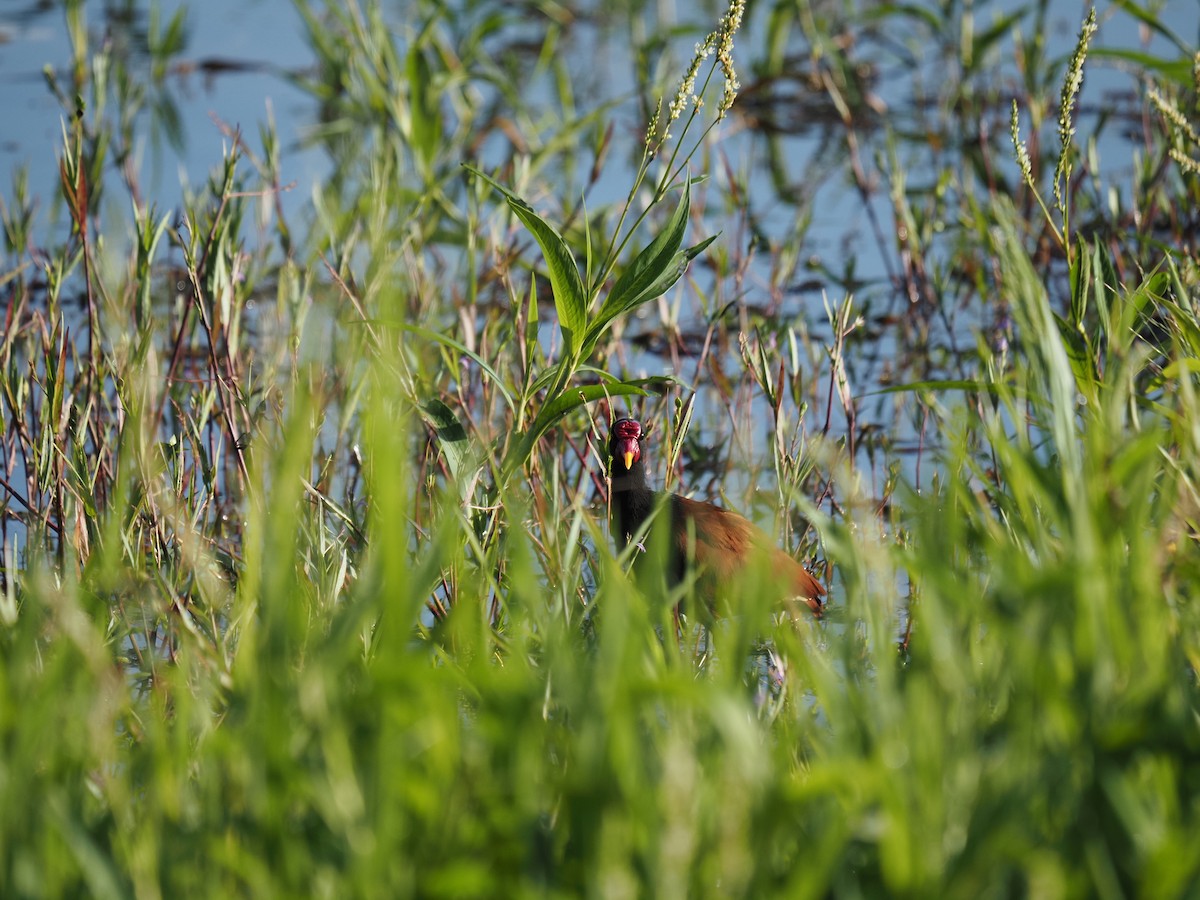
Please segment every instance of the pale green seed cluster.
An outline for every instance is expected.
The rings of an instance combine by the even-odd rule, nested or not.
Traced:
[[[1148,97],[1162,116],[1175,130],[1186,138],[1186,142],[1193,148],[1200,149],[1200,137],[1174,101],[1152,88],[1148,90]],[[1200,162],[1177,147],[1171,147],[1168,154],[1183,170],[1192,174],[1200,174]],[[1198,65],[1200,65],[1200,54],[1197,54]]]
[[[1069,166],[1069,151],[1075,130],[1072,120],[1072,110],[1083,80],[1083,68],[1090,42],[1097,28],[1095,6],[1089,9],[1088,16],[1082,26],[1076,46],[1069,63],[1067,74],[1060,97],[1058,125],[1061,149],[1053,185],[1056,205],[1059,209],[1063,210],[1062,189],[1062,182]]]
[[[1035,189],[1032,163],[1026,146],[1020,137],[1019,120],[1019,112],[1017,103],[1014,99],[1012,104],[1010,128],[1012,141],[1021,173],[1026,184]]]
[[[703,105],[702,93],[696,93],[696,83],[702,64],[715,53],[724,81],[723,95],[717,109],[716,120],[720,121],[732,106],[740,86],[734,64],[732,53],[734,37],[741,26],[745,9],[745,0],[732,0],[725,14],[720,20],[716,29],[708,35],[704,41],[696,45],[694,55],[678,87],[673,100],[668,104],[666,121],[661,126],[661,135],[653,131],[648,135],[647,144],[658,145],[671,139],[670,127],[691,107],[699,110]]]

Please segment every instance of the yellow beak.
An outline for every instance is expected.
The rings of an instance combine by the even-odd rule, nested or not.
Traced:
[[[622,456],[624,463],[626,469],[630,469],[634,460],[634,452],[631,450],[627,450],[623,452]]]

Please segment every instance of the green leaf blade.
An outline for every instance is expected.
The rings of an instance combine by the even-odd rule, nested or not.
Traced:
[[[565,345],[571,357],[578,358],[583,345],[587,321],[587,295],[578,268],[567,244],[557,230],[547,222],[524,200],[476,168],[467,164],[466,168],[502,193],[511,209],[539,244],[546,264]]]
[[[690,206],[690,185],[686,187],[667,225],[634,259],[617,280],[600,311],[602,316],[609,312],[616,314],[625,309],[628,303],[645,292],[661,275],[667,268],[682,244]]]

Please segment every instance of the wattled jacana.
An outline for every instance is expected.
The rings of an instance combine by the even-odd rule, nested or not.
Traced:
[[[668,504],[651,529],[670,527],[668,574],[672,584],[678,584],[686,574],[689,564],[694,564],[702,576],[719,585],[731,585],[754,556],[763,559],[770,565],[781,600],[802,599],[818,616],[822,608],[823,586],[794,559],[776,547],[762,530],[740,515],[709,503],[685,498],[673,493],[665,495],[650,489],[642,459],[643,427],[635,420],[623,418],[613,423],[609,440],[612,526],[619,549],[624,549],[659,503]]]

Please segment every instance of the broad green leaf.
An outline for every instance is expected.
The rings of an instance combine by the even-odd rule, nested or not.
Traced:
[[[473,442],[453,411],[441,400],[432,397],[419,408],[423,419],[435,429],[441,451],[456,487],[459,499],[464,504],[469,503],[485,467],[481,448]]]
[[[1164,59],[1143,52],[1118,48],[1099,47],[1089,50],[1089,58],[1105,58],[1134,64],[1149,71],[1154,72],[1180,86],[1190,85],[1192,78],[1192,62],[1190,57],[1181,57],[1174,59]]]
[[[442,401],[436,398],[428,399],[420,408],[422,415],[435,429],[443,455],[453,477],[457,480],[465,471],[464,465],[467,461],[469,454],[469,438],[466,431],[452,410]]]
[[[586,358],[614,319],[635,309],[639,306],[662,295],[681,278],[691,260],[700,254],[716,239],[717,235],[713,235],[696,245],[676,253],[650,283],[634,295],[626,297],[621,306],[617,307],[607,302],[590,324],[583,346],[583,356]]]
[[[617,280],[601,308],[601,315],[609,311],[619,311],[625,308],[628,300],[637,296],[650,287],[668,267],[673,257],[682,245],[690,206],[690,184],[685,184],[681,197],[667,225],[633,260]]]
[[[1092,398],[1095,393],[1097,377],[1091,345],[1086,334],[1072,323],[1052,312],[1054,320],[1057,324],[1062,342],[1074,376],[1077,389]]]
[[[671,259],[669,263],[654,281],[638,294],[627,299],[623,306],[622,312],[627,312],[663,294],[679,280],[686,271],[688,264],[708,247],[719,235],[712,235],[699,243],[677,253]]]
[[[584,343],[587,301],[585,289],[576,264],[565,241],[557,231],[537,214],[528,203],[479,170],[469,165],[464,165],[468,170],[501,192],[512,210],[535,238],[542,250],[549,276],[566,348],[570,356],[577,358]]]

